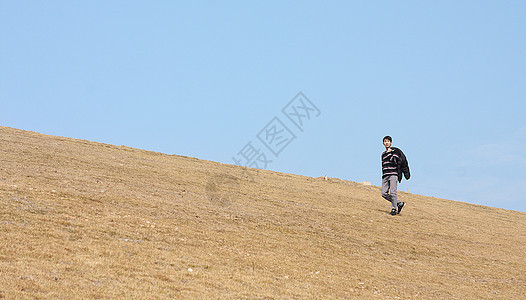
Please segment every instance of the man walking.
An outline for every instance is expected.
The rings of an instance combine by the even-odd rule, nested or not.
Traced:
[[[397,199],[397,185],[402,179],[402,172],[407,180],[410,176],[409,169],[406,157],[400,149],[391,146],[392,144],[392,138],[386,135],[383,139],[383,144],[386,149],[382,154],[382,186],[381,191],[382,197],[391,202],[392,208],[390,215],[398,215],[402,210],[405,204],[405,203]]]

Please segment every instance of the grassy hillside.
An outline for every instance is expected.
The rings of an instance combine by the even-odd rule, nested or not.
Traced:
[[[526,214],[517,212],[410,194],[401,192],[399,197],[408,204],[400,216],[389,216],[389,203],[380,197],[378,187],[334,179],[314,178],[239,167],[185,157],[168,155],[129,148],[52,136],[0,127],[0,298],[12,299],[27,298],[130,298],[141,299],[164,298],[297,299],[305,298],[388,299],[526,299]]]

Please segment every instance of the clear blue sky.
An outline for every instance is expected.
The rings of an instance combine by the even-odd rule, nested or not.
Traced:
[[[526,1],[121,1],[0,1],[0,125],[48,134],[84,139],[233,164],[233,159],[248,143],[272,160],[267,169],[316,177],[325,175],[358,182],[367,181],[381,185],[380,157],[383,135],[391,135],[395,146],[402,148],[408,157],[413,177],[399,186],[403,191],[526,212],[526,17]],[[301,91],[317,107],[299,129],[288,120],[282,110]],[[276,117],[296,138],[287,143],[285,135],[273,145],[286,146],[276,157],[257,137],[279,123],[269,123]]]

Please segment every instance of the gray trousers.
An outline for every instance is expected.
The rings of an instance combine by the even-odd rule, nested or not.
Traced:
[[[381,191],[382,197],[390,202],[391,202],[392,208],[397,209],[397,205],[401,202],[397,199],[397,190],[398,176],[396,175],[390,175],[392,176],[387,176],[382,178],[382,184]]]

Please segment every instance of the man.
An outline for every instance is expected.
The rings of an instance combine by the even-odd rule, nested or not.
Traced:
[[[397,185],[402,179],[402,173],[407,180],[410,177],[409,168],[406,157],[400,149],[391,146],[392,144],[392,138],[386,135],[383,139],[383,144],[386,149],[382,154],[382,186],[381,191],[382,197],[391,202],[392,208],[390,214],[394,216],[401,212],[405,204],[397,199]]]

